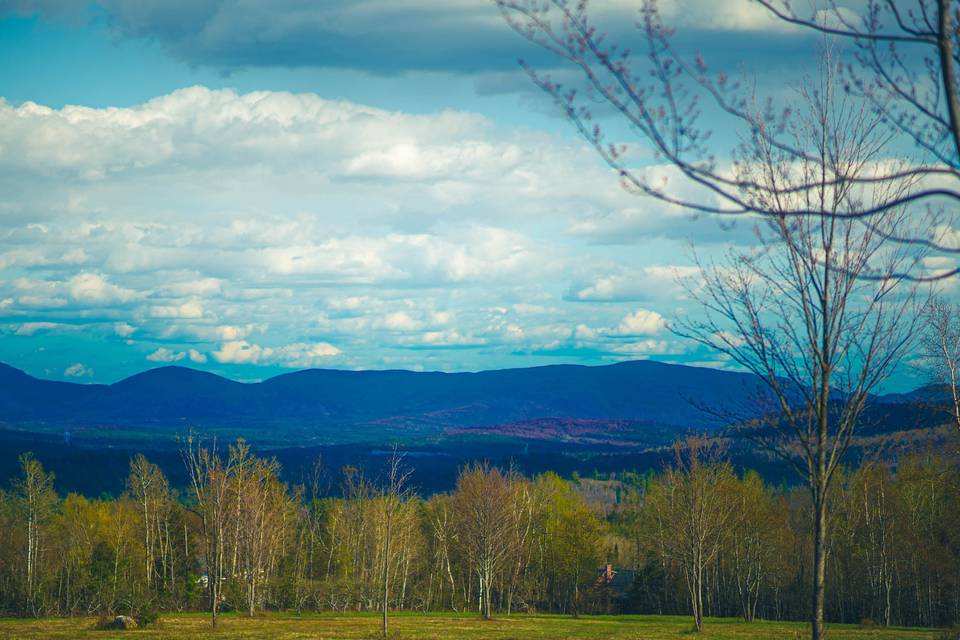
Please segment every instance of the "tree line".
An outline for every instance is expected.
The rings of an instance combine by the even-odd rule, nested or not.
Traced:
[[[339,488],[321,487],[319,471],[295,487],[281,481],[277,462],[254,454],[242,440],[222,451],[190,440],[183,449],[191,480],[188,487],[172,487],[160,469],[140,454],[131,460],[126,492],[119,497],[94,499],[75,494],[57,496],[51,476],[30,453],[21,457],[21,474],[0,497],[0,614],[23,616],[128,613],[147,621],[162,611],[209,611],[215,624],[220,611],[383,611],[385,629],[390,610],[475,612],[486,617],[522,612],[692,614],[698,627],[706,616],[776,619],[809,618],[813,529],[808,490],[770,486],[755,472],[737,473],[710,441],[694,439],[675,445],[676,462],[661,473],[625,474],[609,479],[564,479],[550,472],[532,478],[480,463],[463,468],[452,492],[421,497],[410,489],[403,455],[395,453],[385,477],[370,478],[357,468],[343,468]],[[949,625],[960,619],[960,473],[954,461],[930,453],[901,460],[895,465],[876,463],[841,472],[833,488],[825,612],[828,621],[925,626]]]

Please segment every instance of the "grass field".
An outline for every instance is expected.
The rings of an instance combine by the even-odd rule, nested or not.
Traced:
[[[560,616],[516,615],[485,621],[474,615],[439,614],[397,614],[391,618],[392,638],[415,640],[458,640],[462,639],[493,640],[653,640],[686,638],[755,640],[807,638],[809,632],[803,623],[745,622],[727,619],[707,619],[704,634],[693,633],[690,617],[652,616],[587,616],[576,619]],[[208,616],[195,614],[162,617],[157,627],[128,631],[102,631],[94,629],[96,620],[92,618],[25,620],[0,619],[0,638],[5,640],[142,638],[161,639],[187,638],[191,640],[213,639],[276,640],[310,639],[314,640],[371,639],[379,637],[379,620],[374,614],[326,614],[312,615],[272,614],[250,619],[240,615],[224,615],[217,631],[211,630]],[[857,639],[932,640],[941,635],[941,631],[920,629],[897,629],[836,625],[830,627],[828,638],[832,640]]]

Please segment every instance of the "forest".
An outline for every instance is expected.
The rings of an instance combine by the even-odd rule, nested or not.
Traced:
[[[32,454],[21,456],[21,473],[0,498],[0,614],[25,617],[126,614],[147,625],[163,612],[231,611],[253,616],[265,611],[472,611],[485,617],[522,612],[688,614],[774,620],[801,620],[810,616],[812,526],[808,488],[768,485],[756,472],[733,469],[714,442],[694,438],[675,445],[675,462],[660,473],[616,474],[606,478],[562,478],[550,472],[532,478],[484,463],[462,467],[454,491],[422,496],[408,483],[410,468],[401,451],[395,451],[388,469],[375,478],[354,467],[342,468],[340,487],[321,487],[318,460],[315,477],[293,487],[281,481],[277,462],[257,455],[242,440],[224,449],[191,439],[184,441],[183,457],[191,479],[188,487],[172,487],[159,468],[140,454],[131,460],[126,492],[115,498],[91,499],[78,494],[56,495],[52,476]],[[960,618],[960,474],[954,462],[934,452],[914,454],[892,463],[871,462],[853,470],[842,469],[833,487],[825,611],[828,621],[883,625],[949,626]]]

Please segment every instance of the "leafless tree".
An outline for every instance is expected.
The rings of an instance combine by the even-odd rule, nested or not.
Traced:
[[[460,473],[453,499],[453,507],[459,529],[458,538],[469,559],[479,583],[478,608],[483,617],[489,619],[492,615],[493,588],[494,582],[510,553],[511,513],[514,495],[510,475],[485,465],[476,465]]]
[[[195,510],[201,521],[201,531],[204,544],[203,556],[205,561],[207,589],[209,598],[212,626],[216,629],[224,581],[226,577],[228,530],[233,515],[230,494],[231,467],[229,459],[226,464],[216,450],[216,440],[210,449],[205,447],[191,433],[184,443],[181,453],[188,471]]]
[[[804,148],[812,160],[796,162],[792,155],[773,146],[760,131],[744,142],[744,156],[758,160],[739,164],[745,183],[767,184],[770,188],[745,192],[744,198],[771,212],[793,210],[795,198],[803,198],[802,207],[821,210],[830,215],[800,217],[769,215],[757,230],[761,241],[755,250],[732,250],[723,265],[701,265],[702,280],[689,283],[689,292],[702,305],[703,315],[680,320],[675,330],[707,346],[756,375],[764,388],[757,398],[764,416],[747,433],[793,466],[808,485],[812,496],[814,541],[813,640],[824,638],[824,598],[830,487],[855,434],[858,422],[871,393],[888,377],[910,346],[917,319],[917,284],[905,282],[903,265],[916,263],[924,253],[912,245],[892,245],[885,240],[900,227],[906,214],[903,209],[883,207],[883,203],[897,200],[908,185],[837,183],[822,170],[828,158],[848,175],[860,175],[880,150],[875,116],[838,89],[835,76],[824,71],[816,84],[801,87],[797,98],[806,113],[794,118],[789,130],[793,147]],[[883,211],[868,224],[844,214],[867,207]],[[887,277],[878,280],[861,278],[871,264]],[[812,184],[820,180],[819,190],[793,191],[793,184]]]
[[[165,556],[164,531],[162,524],[166,521],[170,508],[170,488],[166,477],[156,465],[150,462],[140,453],[130,460],[130,471],[127,482],[127,487],[130,494],[137,503],[141,519],[141,533],[143,537],[144,559],[144,585],[147,590],[151,589],[156,571],[157,552]]]
[[[672,44],[673,29],[663,23],[655,0],[638,0],[642,51],[638,55],[612,41],[592,20],[587,0],[495,0],[509,27],[574,67],[587,91],[562,85],[549,74],[523,65],[537,85],[550,95],[597,153],[618,174],[626,190],[694,211],[723,216],[821,217],[832,216],[873,225],[888,213],[911,205],[913,214],[895,229],[877,223],[875,233],[895,245],[918,245],[945,255],[960,253],[951,225],[952,206],[960,201],[960,155],[957,148],[955,38],[950,0],[917,0],[918,9],[901,16],[894,0],[868,0],[864,31],[853,29],[842,8],[829,4],[844,28],[828,28],[815,18],[800,20],[790,8],[789,0],[758,0],[777,15],[834,36],[847,35],[860,43],[859,62],[874,73],[868,81],[849,63],[847,88],[880,113],[880,123],[911,138],[922,158],[917,162],[880,163],[854,171],[840,158],[810,154],[808,147],[795,145],[790,133],[794,112],[790,105],[757,96],[751,82],[733,80],[729,74],[712,70],[701,56],[687,60]],[[788,161],[818,167],[811,180],[795,180],[789,187],[792,198],[782,198],[784,185],[775,185],[728,165],[733,149],[717,149],[701,119],[707,102],[728,119],[715,126],[757,138]],[[610,138],[590,108],[598,103],[612,108],[621,123],[628,124],[657,159],[673,169],[674,182],[631,158],[631,145]],[[823,189],[848,185],[879,188],[891,194],[889,198],[852,203],[842,211],[826,211],[811,204]],[[895,47],[901,43],[933,46],[938,55],[926,67],[929,76],[918,80],[910,76],[922,66],[908,65]],[[941,279],[960,273],[956,267],[932,270],[922,264],[906,263],[908,277],[919,281]],[[882,32],[881,13],[890,16],[903,33],[898,36]],[[886,278],[881,265],[865,264],[859,277]],[[903,191],[904,179],[913,187]]]
[[[38,589],[38,577],[42,547],[41,541],[43,526],[53,513],[57,498],[53,485],[54,477],[52,473],[46,472],[41,464],[29,451],[19,457],[21,474],[14,484],[14,491],[26,531],[25,568],[25,593],[28,606],[36,613],[35,599]]]
[[[276,460],[243,455],[246,462],[242,467],[238,462],[242,456],[239,445],[231,448],[232,468],[235,475],[242,475],[241,481],[232,483],[239,490],[235,498],[240,505],[239,514],[239,535],[235,542],[235,552],[240,558],[237,577],[241,578],[245,586],[248,614],[251,618],[262,603],[264,585],[268,584],[290,537],[289,524],[294,521],[295,501],[288,495],[286,486],[279,480],[280,466]]]
[[[657,546],[681,567],[686,581],[696,628],[698,632],[703,630],[704,602],[703,598],[705,570],[717,559],[738,506],[730,497],[730,486],[735,477],[729,464],[718,463],[715,449],[704,440],[694,437],[675,445],[676,465],[667,471],[660,482],[653,486],[647,496],[647,507],[658,525],[653,528],[658,538]]]
[[[804,12],[797,11],[790,0],[755,0],[773,15],[790,24],[833,36],[852,40],[855,45],[854,63],[846,65],[847,89],[864,98],[884,116],[884,120],[910,139],[920,149],[924,151],[930,163],[911,169],[914,172],[956,180],[960,177],[960,94],[957,65],[960,55],[958,23],[960,3],[955,0],[867,0],[858,7],[832,0],[807,3]]]
[[[396,525],[405,503],[410,499],[412,492],[409,483],[411,472],[404,464],[404,454],[395,446],[392,451],[387,472],[386,481],[382,489],[381,502],[383,511],[382,516],[383,520],[382,579],[383,598],[382,605],[382,632],[384,637],[388,636],[389,627],[390,581],[390,569]]]
[[[941,298],[930,300],[926,310],[926,331],[924,335],[924,347],[925,355],[929,360],[936,381],[947,386],[950,393],[952,421],[960,436],[960,378],[960,307]]]

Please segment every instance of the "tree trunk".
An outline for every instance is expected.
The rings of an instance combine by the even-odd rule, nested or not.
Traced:
[[[821,489],[815,500],[814,550],[813,603],[811,627],[811,640],[823,640],[825,636],[824,621],[825,591],[826,549],[826,535],[827,521],[825,492]]]
[[[702,587],[702,568],[698,567],[696,570],[694,582],[694,612],[695,624],[697,632],[703,632],[703,610]]]
[[[388,618],[389,596],[389,559],[392,529],[392,514],[388,512],[386,525],[384,551],[383,566],[383,590],[382,623],[382,632],[385,639],[388,634],[388,630],[389,622]]]

